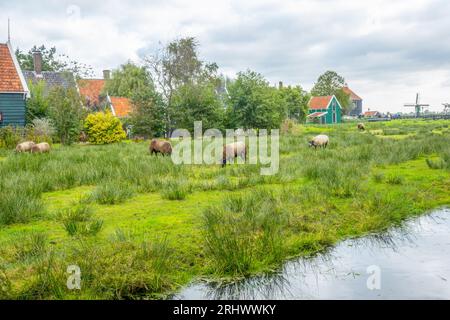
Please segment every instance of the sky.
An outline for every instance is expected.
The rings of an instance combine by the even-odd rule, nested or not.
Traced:
[[[364,99],[363,108],[385,112],[412,111],[402,105],[415,101],[415,93],[420,92],[422,103],[430,103],[432,112],[442,110],[442,103],[450,101],[450,0],[380,0],[368,1],[348,0],[344,1],[326,0],[239,0],[203,1],[117,0],[102,1],[90,0],[24,0],[20,1],[0,0],[0,42],[7,41],[7,18],[11,19],[11,41],[14,47],[28,50],[34,45],[56,46],[58,52],[66,54],[71,58],[92,66],[98,78],[104,69],[114,69],[129,60],[140,63],[142,59],[173,39],[189,36],[195,37],[200,45],[200,55],[203,60],[217,63],[224,74],[233,78],[237,72],[249,69],[259,72],[273,85],[281,81],[288,85],[300,85],[309,91],[320,74],[328,70],[334,70],[343,76],[352,90]]]

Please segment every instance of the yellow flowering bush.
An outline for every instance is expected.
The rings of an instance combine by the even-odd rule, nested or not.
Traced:
[[[122,124],[120,120],[112,115],[110,112],[99,112],[95,113],[89,114],[85,120],[85,125],[84,123],[85,131],[88,136],[88,141],[93,144],[109,144],[113,143],[118,142],[126,138],[126,134],[122,127]]]

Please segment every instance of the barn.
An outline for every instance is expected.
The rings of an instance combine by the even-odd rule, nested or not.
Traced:
[[[322,124],[334,124],[342,122],[342,107],[337,99],[334,95],[332,96],[326,96],[312,97],[310,100],[308,105],[309,109],[309,113],[307,117],[307,121]]]
[[[16,58],[10,42],[5,43],[7,44],[0,43],[0,127],[11,125],[14,126],[25,126],[26,106],[26,100],[29,95],[29,90],[21,69],[19,64]]]

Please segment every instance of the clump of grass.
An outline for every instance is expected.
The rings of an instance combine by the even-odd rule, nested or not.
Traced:
[[[403,176],[398,175],[394,174],[387,175],[386,182],[393,185],[400,185],[404,184],[404,180],[405,180]]]
[[[130,185],[121,183],[114,182],[110,182],[104,183],[96,187],[91,196],[91,200],[92,199],[100,204],[105,205],[113,205],[122,203],[133,196],[134,192],[133,188]]]
[[[83,236],[94,236],[98,234],[101,230],[103,226],[103,221],[98,219],[93,218],[93,212],[92,208],[88,205],[83,203],[65,211],[64,213],[60,214],[65,229],[70,236],[82,235]]]
[[[442,169],[446,168],[446,163],[443,159],[435,160],[434,160],[427,158],[426,161],[427,164],[430,169]]]
[[[166,184],[163,186],[163,190],[161,192],[163,199],[172,200],[185,200],[187,196],[190,192],[190,188],[186,182],[170,181],[170,182]]]
[[[21,235],[15,239],[13,244],[15,257],[20,261],[36,259],[43,257],[47,253],[48,249],[48,238],[46,234],[41,232],[32,232],[25,235]]]
[[[373,180],[377,183],[381,183],[383,182],[385,177],[383,173],[379,172],[377,172],[372,175]]]
[[[3,189],[0,193],[0,225],[9,225],[19,223],[25,223],[44,215],[44,207],[41,200],[31,194],[26,193],[26,191],[22,190],[15,192],[13,190]]]
[[[289,214],[282,206],[279,198],[268,192],[264,191],[235,196],[228,196],[220,206],[211,207],[205,211],[203,217],[207,252],[216,267],[215,271],[220,274],[227,275],[246,275],[256,268],[259,261],[264,260],[270,264],[279,262],[285,253],[283,243],[283,234],[289,218]]]

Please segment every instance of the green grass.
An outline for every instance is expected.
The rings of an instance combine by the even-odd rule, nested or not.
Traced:
[[[290,134],[280,137],[280,172],[275,176],[259,176],[259,166],[231,165],[224,169],[219,166],[174,166],[169,158],[151,157],[147,151],[148,143],[126,143],[107,146],[77,146],[56,148],[52,153],[37,157],[27,154],[18,155],[4,150],[0,152],[0,210],[0,298],[17,299],[161,299],[195,279],[232,279],[277,269],[286,259],[314,254],[344,239],[382,230],[433,208],[450,204],[450,159],[448,121],[424,121],[413,120],[367,124],[367,132],[358,132],[354,123],[335,126],[299,126],[292,129]],[[82,273],[82,288],[79,292],[66,289],[68,265],[79,265]],[[307,147],[308,138],[320,133],[329,134],[331,141],[328,149],[315,151]]]

